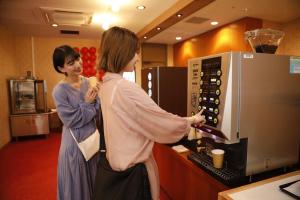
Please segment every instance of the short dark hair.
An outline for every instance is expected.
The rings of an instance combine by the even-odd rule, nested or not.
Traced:
[[[66,62],[66,60],[75,60],[79,58],[80,56],[80,54],[75,50],[71,47],[67,45],[63,45],[56,48],[55,49],[53,53],[53,65],[55,69],[58,73],[62,73],[65,74],[61,71],[60,71],[59,67],[62,68]]]
[[[120,27],[114,26],[103,33],[102,36],[100,46],[100,59],[98,68],[108,72],[119,73],[129,62],[139,50],[140,45],[138,37],[131,31],[127,29]]]

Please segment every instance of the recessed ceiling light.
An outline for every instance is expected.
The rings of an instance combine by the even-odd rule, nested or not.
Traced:
[[[58,27],[58,24],[54,23],[50,26],[54,27]]]
[[[147,39],[147,36],[142,37],[145,39]]]
[[[138,10],[145,10],[146,7],[142,5],[140,5],[136,7]]]
[[[102,25],[102,27],[104,30],[108,30],[110,28],[110,24],[108,22],[104,22]]]
[[[177,14],[178,19],[179,18],[182,17],[182,14]]]
[[[176,40],[181,40],[183,38],[181,37],[176,37]]]
[[[158,27],[155,29],[159,30],[162,28]]]
[[[111,8],[113,12],[119,12],[120,10],[120,5],[116,3],[112,3]]]
[[[211,21],[211,25],[216,26],[214,25],[218,25],[218,22],[217,21],[213,21],[212,23]]]

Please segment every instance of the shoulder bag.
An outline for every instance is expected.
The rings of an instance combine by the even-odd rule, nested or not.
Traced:
[[[97,127],[96,126],[96,130],[88,137],[84,140],[80,142],[77,141],[71,129],[69,129],[71,134],[79,148],[83,155],[86,161],[87,161],[91,158],[99,151],[100,147],[100,135]]]
[[[97,121],[97,125],[101,135],[101,140],[100,159],[98,165],[93,198],[95,200],[151,200],[150,186],[148,178],[148,174],[144,163],[139,163],[123,171],[116,171],[112,169],[106,157],[106,151],[104,135],[103,124],[103,115],[102,117],[102,123],[98,123],[99,121]]]

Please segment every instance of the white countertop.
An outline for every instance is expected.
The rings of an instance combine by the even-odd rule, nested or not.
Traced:
[[[229,199],[232,200],[295,200],[295,198],[293,198],[279,189],[279,186],[293,181],[300,180],[300,170],[295,172],[294,172],[276,177],[247,185],[229,190],[219,193],[219,200]],[[297,182],[297,185],[294,185],[294,190],[298,191],[299,184]],[[299,190],[300,192],[300,187]]]
[[[262,200],[269,200],[267,199],[274,200],[291,200],[295,199],[291,197],[285,193],[280,190],[279,187],[280,185],[288,183],[300,179],[300,175],[290,177],[280,180],[276,181],[265,184],[252,188],[238,192],[230,194],[228,195],[234,200]]]

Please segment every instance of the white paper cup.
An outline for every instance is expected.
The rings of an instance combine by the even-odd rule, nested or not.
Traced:
[[[216,168],[222,168],[224,156],[225,151],[221,149],[215,149],[211,151],[213,160],[213,166]]]
[[[96,87],[98,81],[96,77],[89,77],[88,81],[91,87]]]

